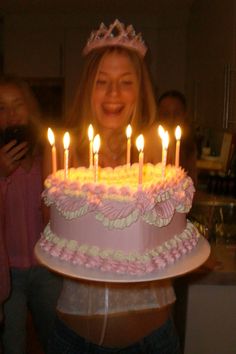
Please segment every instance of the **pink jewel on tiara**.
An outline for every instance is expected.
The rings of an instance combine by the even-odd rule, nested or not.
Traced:
[[[90,36],[84,49],[83,50],[83,55],[87,55],[89,53],[94,49],[109,46],[121,46],[130,49],[134,50],[140,54],[143,58],[146,55],[147,48],[142,38],[141,33],[136,34],[134,29],[132,25],[130,25],[125,28],[124,24],[117,19],[108,28],[102,23],[97,31],[93,31]]]

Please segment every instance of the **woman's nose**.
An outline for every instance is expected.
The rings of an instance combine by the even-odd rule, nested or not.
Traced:
[[[18,119],[15,108],[14,107],[10,107],[9,109],[8,107],[7,113],[7,117],[8,125],[13,125],[17,124],[19,119]]]
[[[115,96],[119,94],[119,88],[118,83],[114,82],[111,82],[109,85],[108,90],[108,94],[111,95]]]

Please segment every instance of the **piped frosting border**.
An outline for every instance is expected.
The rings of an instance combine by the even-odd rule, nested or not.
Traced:
[[[196,245],[199,239],[200,235],[196,227],[189,221],[187,221],[187,226],[183,232],[173,237],[161,245],[151,250],[148,250],[142,254],[134,253],[125,254],[124,252],[105,249],[101,249],[96,246],[89,246],[85,244],[80,245],[77,241],[60,238],[52,232],[49,223],[41,236],[40,243],[41,248],[52,256],[75,265],[82,265],[88,268],[95,268],[107,272],[113,272],[123,274],[128,273],[134,275],[149,273],[155,270],[160,270],[173,263],[181,257],[191,251]]]
[[[93,171],[85,168],[69,169],[70,176],[68,180],[64,180],[64,174],[62,170],[57,172],[55,176],[51,175],[46,179],[45,184],[46,188],[43,194],[46,205],[50,206],[54,205],[61,214],[68,220],[81,217],[86,214],[93,211],[97,220],[101,222],[104,226],[110,229],[123,229],[129,226],[141,218],[148,223],[160,227],[167,225],[172,218],[175,212],[184,213],[188,213],[192,205],[193,195],[195,191],[192,180],[188,177],[183,169],[172,166],[167,166],[165,179],[163,179],[161,174],[162,168],[161,164],[154,165],[150,164],[145,164],[143,174],[143,183],[142,188],[137,187],[138,164],[133,164],[129,169],[125,166],[120,166],[114,169],[110,168],[104,168],[99,171],[99,182],[95,184],[93,181]]]

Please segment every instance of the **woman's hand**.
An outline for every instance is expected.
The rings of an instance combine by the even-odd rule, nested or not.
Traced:
[[[0,175],[1,177],[5,177],[9,176],[12,172],[14,172],[16,168],[20,165],[20,160],[26,153],[28,149],[27,142],[23,142],[17,145],[14,144],[16,144],[16,140],[12,140],[1,148],[0,151]]]

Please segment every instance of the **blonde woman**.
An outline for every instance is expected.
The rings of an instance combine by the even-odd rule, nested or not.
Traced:
[[[126,160],[126,147],[125,128],[131,122],[134,132],[134,137],[140,131],[146,131],[146,138],[145,153],[147,161],[159,163],[161,150],[155,131],[156,147],[153,138],[154,131],[152,127],[156,119],[156,107],[150,79],[145,65],[144,58],[146,48],[141,40],[132,47],[132,36],[128,36],[125,28],[118,20],[107,29],[101,26],[100,31],[91,38],[85,49],[85,64],[71,116],[66,123],[73,133],[74,138],[73,165],[88,166],[88,160],[87,131],[89,123],[93,124],[95,131],[100,134],[102,142],[100,153],[100,165],[113,167],[124,164]],[[49,346],[48,354],[71,353],[122,353],[175,354],[179,353],[179,344],[171,318],[171,307],[175,300],[175,296],[170,281],[162,281],[124,284],[73,280],[65,277],[62,294],[59,299],[57,308],[58,316],[55,331]],[[136,158],[133,151],[132,160]],[[96,37],[102,41],[96,42]],[[104,318],[106,323],[104,328]]]

